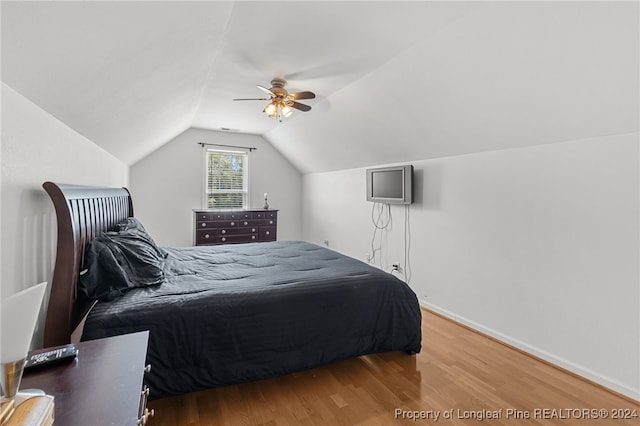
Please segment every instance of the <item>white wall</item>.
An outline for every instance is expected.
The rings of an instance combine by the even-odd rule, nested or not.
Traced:
[[[51,280],[53,269],[57,231],[53,206],[41,185],[46,181],[87,185],[122,186],[127,184],[128,168],[125,164],[64,124],[3,83],[1,92],[2,104],[2,120],[1,241],[1,277],[0,288],[3,298],[39,282]],[[41,341],[43,315],[42,314],[36,334],[36,345]]]
[[[301,218],[301,196],[302,178],[299,172],[268,143],[261,136],[213,131],[201,129],[189,129],[131,167],[130,174],[130,188],[133,197],[135,214],[160,246],[193,246],[193,209],[203,208],[204,174],[204,154],[199,142],[250,147],[257,147],[249,156],[250,172],[250,207],[262,208],[264,202],[263,193],[268,192],[270,208],[279,209],[277,239],[282,240],[300,239],[302,231]]]
[[[640,400],[640,376],[639,177],[638,132],[538,146],[413,162],[415,169],[415,202],[410,209],[412,286],[424,305],[631,397]],[[363,260],[370,249],[373,226],[370,219],[372,204],[365,201],[365,171],[360,169],[305,175],[303,182],[303,238],[321,244],[326,238],[332,248]],[[392,262],[403,260],[404,207],[394,205],[392,229],[385,238],[382,268],[387,269]],[[429,341],[422,343],[428,351]]]

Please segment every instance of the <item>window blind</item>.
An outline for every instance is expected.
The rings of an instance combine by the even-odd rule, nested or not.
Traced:
[[[206,157],[206,174],[207,178],[206,187],[206,208],[246,208],[248,204],[248,154],[245,152],[238,152],[214,150],[207,150]]]

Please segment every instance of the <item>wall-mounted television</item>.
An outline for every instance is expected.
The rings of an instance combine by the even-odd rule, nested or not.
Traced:
[[[367,201],[389,204],[411,204],[413,201],[412,187],[413,187],[413,165],[403,165],[390,167],[372,168],[366,170],[366,179]]]

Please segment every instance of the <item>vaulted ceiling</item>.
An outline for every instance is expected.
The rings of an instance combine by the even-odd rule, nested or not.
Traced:
[[[638,2],[406,2],[272,1],[24,2],[2,1],[2,81],[63,122],[127,163],[131,165],[190,127],[260,134],[304,173],[502,149],[638,131]],[[297,111],[280,123],[262,113],[266,101],[233,102],[233,98],[264,97],[255,85],[268,86],[273,77],[287,78],[289,91],[312,90],[318,98],[304,102],[313,108],[307,113]]]

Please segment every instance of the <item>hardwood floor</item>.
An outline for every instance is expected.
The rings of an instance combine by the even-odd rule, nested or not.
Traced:
[[[150,422],[151,426],[258,425],[387,425],[391,424],[490,425],[611,425],[615,426],[640,425],[640,404],[619,396],[423,309],[423,351],[414,357],[401,352],[371,355],[343,361],[327,366],[268,380],[220,388],[152,401],[148,405],[157,412]],[[599,419],[586,418],[598,413]],[[599,414],[603,409],[606,417]],[[412,419],[416,415],[423,418]]]

